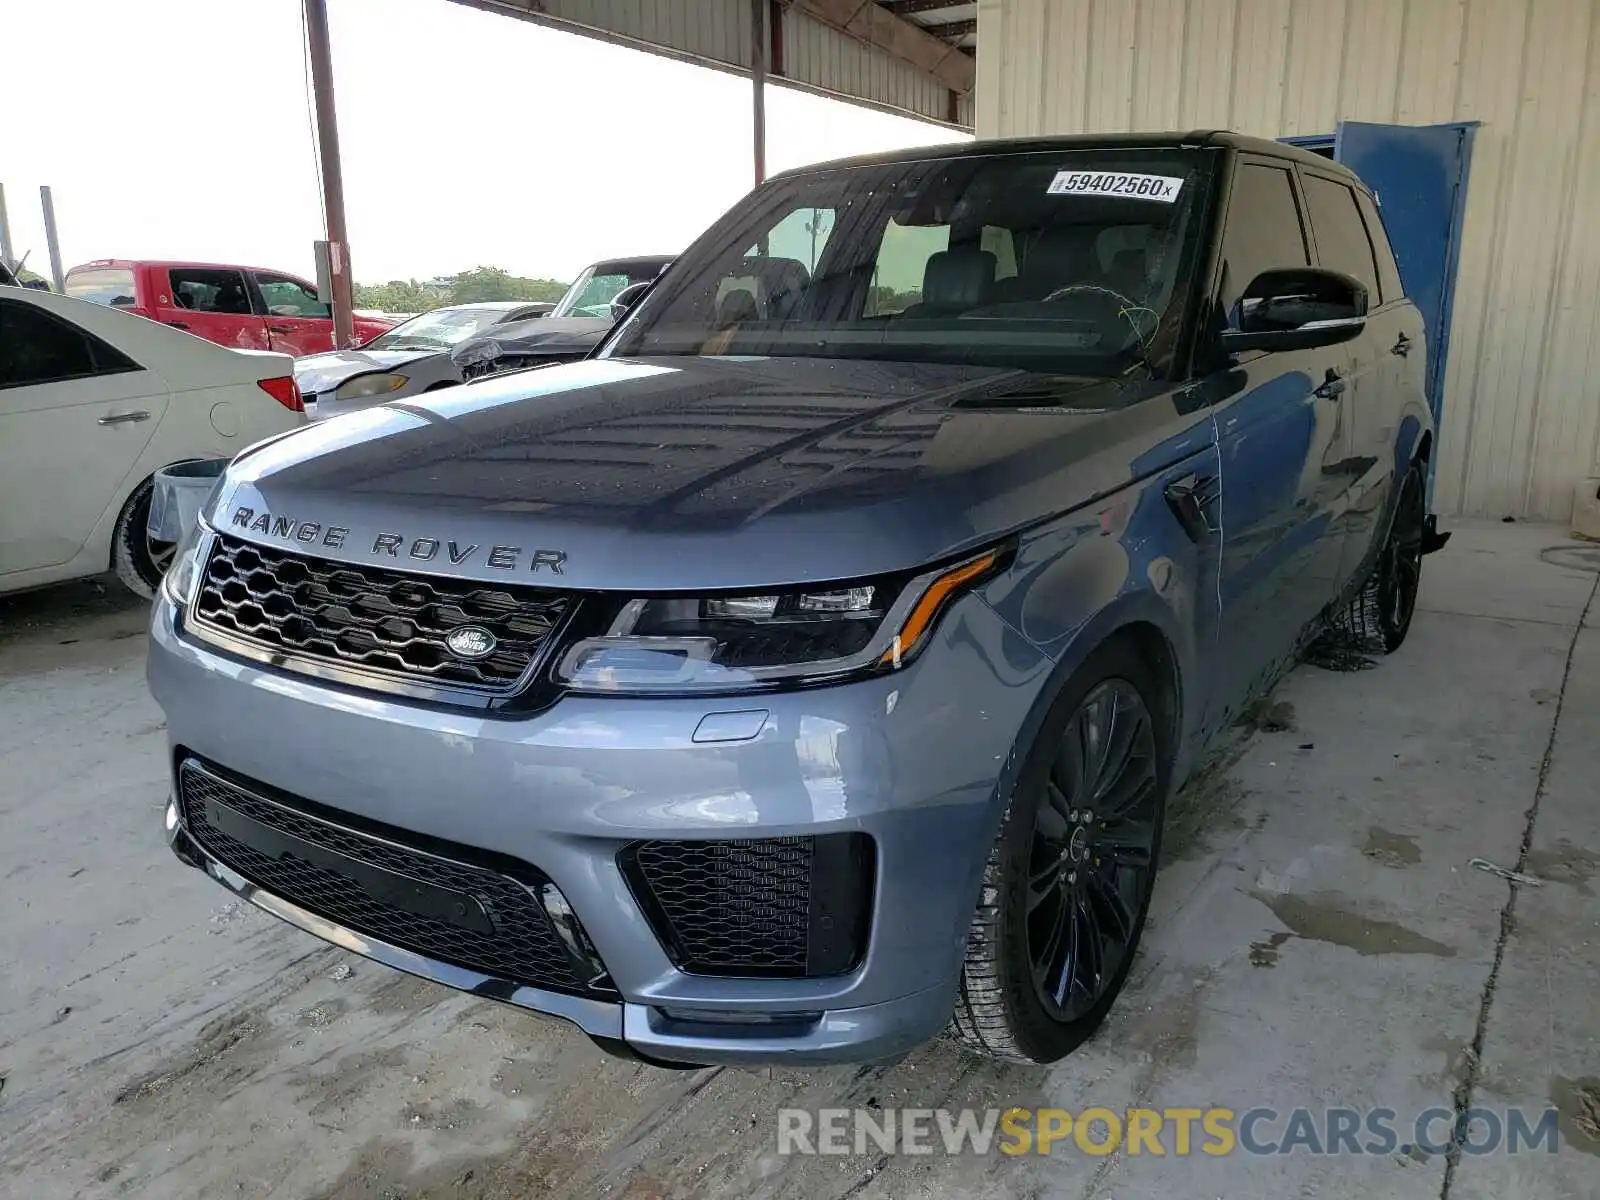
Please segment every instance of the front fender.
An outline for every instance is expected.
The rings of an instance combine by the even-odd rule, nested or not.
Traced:
[[[1023,539],[1013,569],[983,590],[982,599],[1052,664],[1019,730],[997,786],[999,799],[1009,796],[1018,769],[1062,690],[1089,655],[1115,635],[1135,635],[1143,647],[1160,646],[1172,677],[1172,737],[1176,757],[1174,777],[1181,780],[1193,758],[1204,707],[1200,642],[1215,628],[1215,578],[1219,541],[1215,533],[1198,543],[1185,534],[1162,499],[1163,476],[1140,491],[1059,520]],[[1176,470],[1193,471],[1193,463]]]

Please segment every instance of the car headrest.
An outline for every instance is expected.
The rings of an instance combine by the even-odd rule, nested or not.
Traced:
[[[744,287],[728,292],[719,305],[716,319],[718,327],[724,328],[736,324],[755,322],[761,318],[755,296]]]
[[[810,282],[810,273],[801,261],[788,258],[751,256],[743,261],[742,269],[758,279],[768,319],[783,320],[789,317],[805,292]]]
[[[1148,260],[1145,251],[1140,248],[1127,248],[1119,251],[1112,256],[1107,274],[1109,285],[1120,290],[1136,289],[1145,283],[1148,271]]]
[[[1063,226],[1052,226],[1040,230],[1027,246],[1021,273],[1052,288],[1066,285],[1084,279],[1094,262],[1094,230]]]
[[[993,253],[969,246],[934,253],[927,261],[924,273],[921,304],[926,309],[963,310],[984,304],[994,284],[997,260]]]

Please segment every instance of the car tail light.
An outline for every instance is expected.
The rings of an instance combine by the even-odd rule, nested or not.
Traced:
[[[287,376],[258,380],[258,386],[285,407],[296,412],[304,412],[304,405],[302,397],[293,377]]]

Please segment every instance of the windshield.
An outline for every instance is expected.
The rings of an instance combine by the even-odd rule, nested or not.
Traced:
[[[611,301],[627,286],[655,278],[662,268],[658,263],[602,263],[598,274],[596,266],[587,267],[569,287],[549,315],[553,317],[580,316],[611,318]]]
[[[1107,375],[1133,368],[1163,370],[1182,324],[1213,158],[1203,151],[1132,149],[996,155],[846,168],[780,180],[758,192],[699,240],[621,329],[604,354],[814,356],[957,362]]]
[[[421,314],[380,335],[362,348],[372,350],[447,349],[497,323],[506,315],[506,310],[479,308],[446,308]]]
[[[70,272],[64,280],[65,294],[87,301],[110,306],[131,306],[136,304],[134,275],[130,269],[106,268]]]

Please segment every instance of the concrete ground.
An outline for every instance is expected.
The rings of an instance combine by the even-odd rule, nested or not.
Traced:
[[[1077,1055],[1051,1069],[997,1068],[937,1041],[890,1068],[665,1072],[608,1059],[570,1028],[411,979],[334,950],[241,904],[170,856],[160,836],[165,787],[161,715],[143,690],[143,607],[90,584],[0,601],[0,1196],[25,1197],[627,1197],[1118,1197],[1361,1197],[1519,1200],[1600,1196],[1600,813],[1600,608],[1592,610],[1600,548],[1573,545],[1553,526],[1474,524],[1428,562],[1422,611],[1403,650],[1366,673],[1296,670],[1223,762],[1178,800],[1143,956],[1107,1027]],[[1293,1107],[1392,1108],[1402,1138],[1426,1109],[1559,1110],[1560,1152],[1446,1156],[1417,1149],[1349,1156],[1192,1156],[1086,1155],[1066,1141],[1049,1157],[777,1156],[779,1107],[1005,1107],[1010,1105],[1277,1108],[1256,1139],[1277,1140]],[[1521,875],[1520,882],[1472,865],[1476,859]]]

